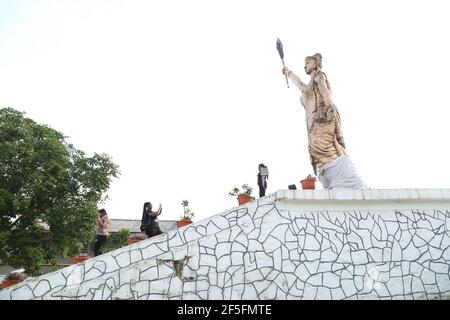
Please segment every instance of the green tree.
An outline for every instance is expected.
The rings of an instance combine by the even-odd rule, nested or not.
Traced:
[[[119,175],[118,168],[106,154],[94,154],[91,158],[65,141],[64,135],[45,125],[41,125],[30,119],[25,117],[23,113],[10,108],[2,108],[0,112],[0,259],[5,263],[15,267],[23,267],[29,275],[36,275],[40,273],[40,265],[45,262],[54,263],[55,256],[59,255],[65,257],[79,253],[84,244],[91,242],[94,237],[96,221],[97,205],[106,199],[105,193],[109,188],[112,178]]]

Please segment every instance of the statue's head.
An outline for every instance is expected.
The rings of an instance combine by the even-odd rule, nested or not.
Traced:
[[[321,69],[322,67],[322,55],[319,53],[317,53],[312,56],[309,56],[305,58],[305,68],[304,66],[305,71],[308,75],[312,73],[314,70]]]

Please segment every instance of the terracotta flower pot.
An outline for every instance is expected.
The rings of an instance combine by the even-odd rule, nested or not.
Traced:
[[[89,256],[74,256],[72,260],[73,264],[77,264],[84,261],[89,259]]]
[[[16,284],[21,282],[22,280],[17,279],[15,280],[3,280],[3,282],[1,284],[3,288],[5,288]]]
[[[300,182],[302,186],[302,189],[310,189],[314,190],[315,189],[315,185],[316,179],[314,178],[308,178],[306,179],[300,181]]]
[[[239,206],[247,203],[252,201],[252,197],[250,196],[245,195],[241,195],[237,197]]]
[[[192,221],[190,220],[180,220],[176,222],[177,226],[177,228],[179,228],[183,227],[192,223]]]
[[[142,241],[141,239],[127,239],[127,241],[128,245],[129,245]]]

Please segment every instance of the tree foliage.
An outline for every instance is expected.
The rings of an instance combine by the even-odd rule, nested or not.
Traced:
[[[41,125],[30,119],[25,117],[23,113],[10,108],[2,108],[0,112],[0,258],[3,262],[12,266],[25,268],[28,274],[35,275],[40,273],[40,265],[45,262],[54,263],[55,256],[60,255],[65,257],[79,253],[83,245],[92,241],[95,231],[97,205],[103,200],[113,177],[117,177],[119,173],[118,168],[107,154],[94,154],[91,158],[65,141],[64,135],[45,125]]]
[[[130,230],[127,228],[123,228],[114,233],[110,234],[110,235],[107,239],[103,247],[103,252],[107,252],[118,249],[126,245],[127,245],[127,240],[130,235]]]

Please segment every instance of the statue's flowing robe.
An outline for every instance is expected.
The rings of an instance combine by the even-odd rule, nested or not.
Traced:
[[[312,166],[319,179],[325,188],[341,187],[358,189],[367,187],[362,181],[346,153],[344,140],[341,128],[341,122],[339,113],[332,101],[331,96],[331,89],[325,74],[317,69],[311,75],[311,79],[308,84],[304,84],[297,75],[290,71],[288,73],[289,79],[299,88],[302,93],[300,100],[305,109],[306,115],[306,125],[308,133],[308,149]],[[327,170],[327,176],[324,175]]]
[[[307,85],[302,82],[299,77],[292,72],[289,72],[290,80],[302,91],[301,102],[305,109],[306,113],[306,122],[308,134],[308,147],[312,165],[315,170],[319,170],[326,164],[338,158],[339,156],[346,155],[345,149],[345,145],[341,129],[341,120],[337,109],[332,102],[331,97],[331,90],[325,74],[320,70],[311,75],[311,80]],[[321,122],[317,121],[318,114],[323,111],[320,109],[326,107],[331,108],[334,115],[333,120],[326,122]]]

